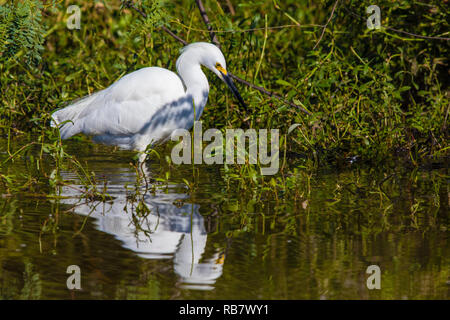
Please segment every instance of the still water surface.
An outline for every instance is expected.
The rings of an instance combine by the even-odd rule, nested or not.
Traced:
[[[106,186],[107,199],[83,198],[84,188],[79,176],[69,169],[60,172],[66,184],[56,189],[60,197],[48,198],[23,193],[3,194],[0,198],[0,299],[416,299],[448,299],[450,290],[449,207],[450,197],[448,169],[422,170],[366,169],[355,167],[339,172],[325,172],[313,175],[310,179],[299,178],[302,192],[292,193],[247,191],[230,186],[220,167],[196,166],[195,172],[198,188],[190,192],[181,179],[192,180],[193,170],[190,166],[171,168],[171,177],[165,182],[149,181],[147,193],[143,185],[136,187],[136,172],[129,164],[132,154],[103,146],[79,147],[75,140],[67,143],[69,153],[74,154],[94,172],[101,191]],[[66,285],[68,265],[78,265],[81,270],[81,290],[69,291]],[[366,268],[377,264],[381,270],[381,290],[368,290]],[[158,164],[152,163],[149,172],[159,172]]]

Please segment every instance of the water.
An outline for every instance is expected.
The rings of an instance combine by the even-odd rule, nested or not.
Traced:
[[[193,171],[190,166],[171,168],[171,177],[165,182],[149,181],[147,193],[143,186],[136,187],[136,173],[129,164],[133,154],[100,145],[86,146],[80,142],[72,141],[67,143],[67,152],[74,154],[94,172],[101,191],[106,180],[108,199],[83,198],[85,188],[73,169],[68,168],[60,172],[67,184],[57,188],[57,192],[44,190],[40,193],[24,190],[9,193],[0,187],[0,299],[422,299],[448,299],[450,287],[449,212],[450,195],[448,169],[422,170],[372,169],[353,167],[340,172],[323,172],[308,179],[304,173],[298,180],[300,185],[297,192],[261,191],[249,185],[242,191],[228,181],[220,167],[196,166],[194,172],[199,187],[191,192],[182,182],[182,178],[192,181]],[[81,270],[81,290],[71,291],[66,287],[68,265],[78,265]],[[368,290],[366,268],[377,264],[381,270],[381,290]],[[25,162],[18,160],[0,173],[26,170]],[[149,170],[164,181],[165,171],[153,162]],[[53,192],[53,198],[41,196]]]

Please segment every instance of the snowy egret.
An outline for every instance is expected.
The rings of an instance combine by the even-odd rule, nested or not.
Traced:
[[[243,108],[247,108],[245,104],[226,69],[226,61],[220,49],[211,43],[197,42],[184,47],[176,63],[178,75],[170,70],[157,67],[147,67],[133,72],[125,76],[107,88],[77,101],[66,107],[57,111],[52,114],[52,126],[60,125],[60,135],[63,140],[79,133],[85,134],[93,137],[94,142],[115,145],[128,150],[145,151],[148,145],[154,145],[167,141],[175,130],[180,129],[191,130],[195,120],[199,119],[207,102],[209,87],[208,81],[200,66],[204,66],[214,72],[220,79],[226,83]]]

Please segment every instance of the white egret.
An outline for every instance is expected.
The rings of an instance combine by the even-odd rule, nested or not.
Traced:
[[[61,138],[66,139],[79,133],[85,134],[93,137],[94,142],[115,145],[128,150],[145,151],[148,145],[154,145],[167,141],[176,129],[191,129],[195,120],[199,119],[207,102],[209,87],[208,81],[200,66],[203,66],[211,70],[228,85],[242,107],[247,108],[227,72],[225,59],[220,49],[211,43],[198,42],[186,46],[176,62],[177,74],[169,70],[157,67],[149,67],[140,69],[125,76],[107,88],[84,98],[52,114],[52,126],[60,125]]]

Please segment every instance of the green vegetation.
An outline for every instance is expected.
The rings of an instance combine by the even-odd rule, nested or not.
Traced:
[[[449,40],[419,38],[387,29],[367,30],[365,8],[372,3],[368,1],[341,1],[317,48],[313,49],[323,29],[309,25],[324,24],[330,14],[333,2],[297,1],[261,1],[256,4],[235,4],[235,15],[229,14],[227,6],[217,1],[207,1],[205,5],[215,30],[228,32],[216,32],[234,74],[283,95],[286,99],[305,107],[313,115],[307,116],[294,108],[249,88],[241,86],[244,98],[252,110],[251,114],[243,114],[218,80],[210,77],[213,83],[207,110],[202,119],[207,126],[221,128],[232,127],[279,128],[286,131],[290,124],[300,123],[294,137],[288,141],[287,148],[295,157],[317,161],[321,166],[341,164],[352,158],[374,162],[400,158],[415,165],[448,155],[448,133],[447,122],[449,106],[448,70]],[[173,69],[181,45],[158,27],[164,24],[188,41],[208,41],[208,33],[197,31],[205,29],[194,0],[162,3],[150,1],[136,2],[136,6],[149,13],[145,20],[137,12],[125,7],[118,1],[80,3],[82,15],[80,30],[67,30],[66,25],[68,0],[45,5],[34,1],[7,1],[0,10],[1,86],[0,128],[2,133],[16,135],[39,131],[48,126],[49,113],[70,101],[106,87],[125,74],[142,67],[154,65]],[[382,26],[387,26],[425,36],[449,37],[448,8],[442,1],[432,1],[426,4],[414,1],[380,1]],[[299,23],[304,26],[273,29],[268,27]],[[252,28],[260,28],[251,32],[240,32]]]
[[[449,155],[447,120],[450,106],[450,91],[448,85],[448,7],[438,0],[427,4],[405,0],[396,2],[380,1],[382,29],[370,31],[366,26],[368,1],[340,1],[333,12],[333,2],[295,1],[261,1],[256,4],[235,3],[233,9],[218,1],[205,1],[207,12],[228,61],[229,70],[240,77],[274,92],[310,111],[310,116],[294,107],[241,84],[240,90],[251,111],[248,115],[242,111],[220,81],[210,75],[211,89],[208,104],[202,118],[204,128],[277,128],[281,129],[280,172],[276,177],[261,177],[258,167],[250,164],[226,166],[224,178],[228,184],[244,190],[252,187],[285,191],[303,180],[288,182],[298,178],[297,169],[306,170],[308,177],[318,169],[350,167],[362,164],[390,167],[444,166]],[[54,189],[65,182],[59,176],[60,169],[73,168],[86,185],[86,198],[107,197],[96,190],[95,176],[84,163],[77,162],[76,153],[67,153],[64,144],[59,140],[57,130],[49,127],[51,112],[75,99],[105,88],[125,74],[140,68],[153,65],[174,70],[181,44],[161,29],[168,28],[189,42],[208,41],[209,35],[194,1],[167,2],[149,1],[107,1],[81,2],[81,29],[68,30],[67,25],[69,1],[54,1],[44,4],[37,0],[3,2],[0,12],[0,83],[0,132],[7,140],[0,164],[0,185],[8,194],[17,191],[48,196],[56,193]],[[177,167],[171,164],[167,149],[153,153],[152,160],[162,163],[159,180],[167,182]],[[182,177],[192,193],[197,187],[194,165],[193,177]],[[20,159],[25,162],[25,171],[10,167],[11,163]],[[287,136],[288,128],[295,123],[300,124]],[[79,136],[72,138],[88,144],[88,139]]]
[[[447,298],[449,289],[441,284],[449,278],[447,238],[441,234],[448,232],[448,183],[450,90],[449,85],[449,7],[447,1],[433,0],[426,3],[412,0],[339,1],[332,16],[334,1],[290,0],[232,1],[204,0],[205,7],[226,58],[229,71],[239,77],[264,88],[309,111],[308,115],[291,105],[237,82],[251,113],[242,111],[223,83],[206,70],[211,88],[207,105],[201,119],[205,128],[280,128],[280,172],[275,176],[260,176],[258,165],[206,166],[176,166],[170,162],[170,143],[153,151],[151,156],[152,178],[136,175],[134,184],[124,185],[128,199],[135,207],[138,222],[151,212],[144,201],[146,195],[169,191],[171,183],[182,185],[191,202],[201,206],[203,215],[215,223],[217,230],[211,229],[214,246],[224,248],[231,238],[245,249],[245,258],[236,247],[229,252],[254,274],[267,275],[269,270],[281,268],[277,279],[257,278],[261,298],[290,298],[295,290],[290,287],[308,285],[298,298],[341,297],[338,285],[359,277],[344,271],[362,268],[361,258],[383,256],[392,273],[386,275],[386,291],[369,297],[388,299],[401,297],[399,291],[413,298]],[[90,143],[89,138],[77,136],[68,141],[60,141],[57,130],[50,127],[50,113],[73,100],[105,88],[124,75],[145,66],[158,66],[174,70],[181,44],[161,28],[167,28],[188,42],[209,41],[210,36],[194,1],[134,1],[136,10],[127,6],[127,1],[78,1],[0,0],[0,236],[8,237],[0,248],[0,279],[14,279],[0,287],[0,298],[56,297],[46,276],[38,271],[44,259],[58,252],[58,243],[63,243],[74,256],[88,242],[96,250],[105,249],[97,241],[86,242],[80,235],[87,220],[76,216],[76,227],[62,209],[62,187],[76,187],[83,201],[92,203],[112,201],[107,177],[96,175],[103,167],[89,156],[105,153],[121,170],[139,171],[133,153]],[[170,298],[175,296],[175,282],[170,286],[156,276],[165,266],[144,264],[126,252],[116,271],[107,268],[116,260],[103,262],[107,278],[121,279],[117,288],[96,280],[92,286],[105,285],[107,297]],[[3,248],[14,248],[31,241],[31,234],[17,232],[22,224],[31,225],[40,238],[23,251],[30,254],[37,250],[46,254],[35,259],[17,258],[14,263],[24,270],[18,277],[2,269]],[[381,30],[368,30],[366,8],[373,3],[381,8]],[[66,25],[68,6],[74,4],[81,7],[81,29],[69,30]],[[22,198],[37,204],[25,209],[51,213],[43,219],[27,216],[24,223],[16,218],[23,215]],[[223,286],[220,298],[234,297],[233,286]],[[239,283],[232,271],[223,275],[227,283]],[[147,277],[137,280],[128,268],[139,269]],[[77,178],[65,179],[61,172],[73,172]],[[71,264],[70,255],[62,258],[61,266]],[[360,297],[357,289],[343,298]],[[279,239],[294,239],[289,248]],[[242,265],[232,265],[237,275]],[[289,249],[303,254],[295,258]],[[64,286],[64,276],[58,276],[60,285]],[[288,129],[294,124],[300,124],[288,134]],[[254,292],[248,291],[248,298],[255,298]],[[408,274],[416,270],[419,278]],[[217,297],[197,294],[199,298]],[[105,250],[115,252],[113,245]]]

